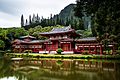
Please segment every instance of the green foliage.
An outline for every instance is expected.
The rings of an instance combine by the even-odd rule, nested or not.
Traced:
[[[33,35],[34,36],[38,39],[46,39],[46,37],[40,36],[39,33],[44,32],[48,32],[52,30],[54,28],[60,28],[64,26],[56,25],[58,26],[47,26],[49,27],[36,26],[35,28],[31,28],[28,30],[29,34],[29,35]]]
[[[92,37],[93,35],[92,36],[92,31],[90,30],[78,30],[76,31],[78,34],[82,34],[82,37]]]
[[[120,44],[119,42],[120,40],[119,36],[120,30],[120,26],[119,28],[120,22],[120,8],[119,10],[120,1],[118,0],[77,0],[77,2],[75,10],[75,15],[81,18],[85,15],[83,14],[89,15],[87,16],[91,16],[92,20],[92,31],[94,36],[100,36],[107,32],[108,33],[111,35],[116,35],[117,37],[116,42]]]
[[[0,28],[0,40],[4,41],[5,46],[4,44],[3,47],[6,49],[4,50],[9,49],[10,49],[11,45],[11,41],[15,39],[20,37],[21,36],[27,35],[29,33],[23,28]]]
[[[3,50],[5,46],[5,42],[2,40],[0,40],[0,49],[2,49]]]
[[[19,38],[20,36],[24,36],[28,34],[28,32],[23,28],[9,28],[7,29],[9,34],[14,38]]]
[[[119,45],[118,50],[120,50],[120,46]]]
[[[20,36],[24,36],[28,35],[28,34],[33,36],[37,38],[38,39],[46,39],[46,37],[40,36],[39,33],[44,32],[48,32],[52,30],[54,28],[58,27],[59,28],[64,26],[57,25],[55,26],[50,26],[46,27],[36,26],[35,28],[31,28],[28,30],[24,30],[26,29],[18,27],[16,28],[0,28],[0,48],[3,49],[4,48],[6,50],[10,49],[9,50],[11,49],[11,41],[15,40],[16,39],[20,38]],[[15,51],[18,52],[20,51]]]
[[[7,35],[8,33],[8,31],[4,29],[1,29],[0,32],[0,38],[6,40],[4,39],[8,39]]]
[[[62,54],[60,53],[64,51],[60,48],[59,48],[55,51],[59,54]]]

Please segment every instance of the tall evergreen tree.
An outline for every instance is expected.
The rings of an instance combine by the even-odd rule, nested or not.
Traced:
[[[32,21],[32,23],[35,23],[35,14],[33,14]]]
[[[21,27],[25,26],[24,25],[24,18],[22,13],[21,18]]]
[[[32,22],[31,19],[31,15],[29,15],[29,24],[30,26]]]
[[[50,16],[50,24],[48,25],[53,26],[53,17],[51,13]]]
[[[37,13],[36,19],[36,23],[39,24],[40,18],[38,14]]]
[[[26,24],[24,25],[29,25],[27,18],[26,20]]]

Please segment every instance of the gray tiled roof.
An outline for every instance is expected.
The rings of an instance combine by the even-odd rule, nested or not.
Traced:
[[[72,27],[69,26],[68,27],[58,28],[54,28],[49,32],[44,32],[39,34],[48,34],[61,33],[68,32],[74,30],[70,28]]]
[[[46,41],[44,40],[37,40],[27,41],[16,39],[18,40],[16,40],[12,43],[17,42],[17,44],[24,43],[41,43]]]
[[[72,28],[69,26],[68,27],[58,28],[54,28],[50,31],[53,32],[59,32],[64,31],[68,31]]]
[[[78,39],[75,41],[96,41],[97,40],[96,37],[89,37],[85,38]]]
[[[38,40],[26,41],[21,40],[21,43],[40,43],[45,41],[43,40]]]

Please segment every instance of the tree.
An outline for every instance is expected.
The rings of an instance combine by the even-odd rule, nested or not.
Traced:
[[[26,26],[30,24],[28,22],[26,18],[26,23],[25,24]]]
[[[29,26],[32,22],[31,19],[31,15],[29,15]]]
[[[5,44],[3,40],[0,40],[0,49],[4,50]]]
[[[32,23],[35,23],[35,14],[33,14],[32,21]]]
[[[92,27],[93,35],[95,36],[99,36],[104,34],[105,33],[109,33],[111,35],[118,35],[120,32],[120,26],[119,28],[120,22],[120,8],[119,10],[120,1],[118,0],[79,0],[75,1],[77,2],[75,10],[75,15],[81,18],[82,18],[82,17],[85,13],[87,16],[91,16],[92,22]],[[119,43],[118,41],[120,40],[117,40],[118,44]]]
[[[24,25],[24,18],[22,13],[21,20],[21,27],[25,26]]]
[[[82,18],[84,16],[83,12],[83,9],[84,1],[82,0],[78,0],[75,2],[77,2],[76,6],[74,10],[75,10],[75,16],[80,17],[78,18]]]
[[[36,20],[36,24],[39,24],[40,18],[38,14],[37,13]]]
[[[15,39],[16,39],[20,37],[20,36],[24,36],[28,34],[28,32],[23,28],[9,28],[8,31],[9,35],[10,33],[14,40]]]

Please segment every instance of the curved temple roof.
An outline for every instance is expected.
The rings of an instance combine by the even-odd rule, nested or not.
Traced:
[[[35,39],[35,37],[28,35],[26,36],[22,36],[19,38],[28,38]]]
[[[76,33],[74,29],[71,28],[71,26],[67,26],[69,27],[58,28],[54,28],[49,32],[44,32],[39,34],[45,36],[43,35],[47,35],[58,34],[69,33],[73,33],[77,35],[80,35]]]
[[[85,38],[78,39],[75,41],[97,41],[96,37],[89,37]]]

